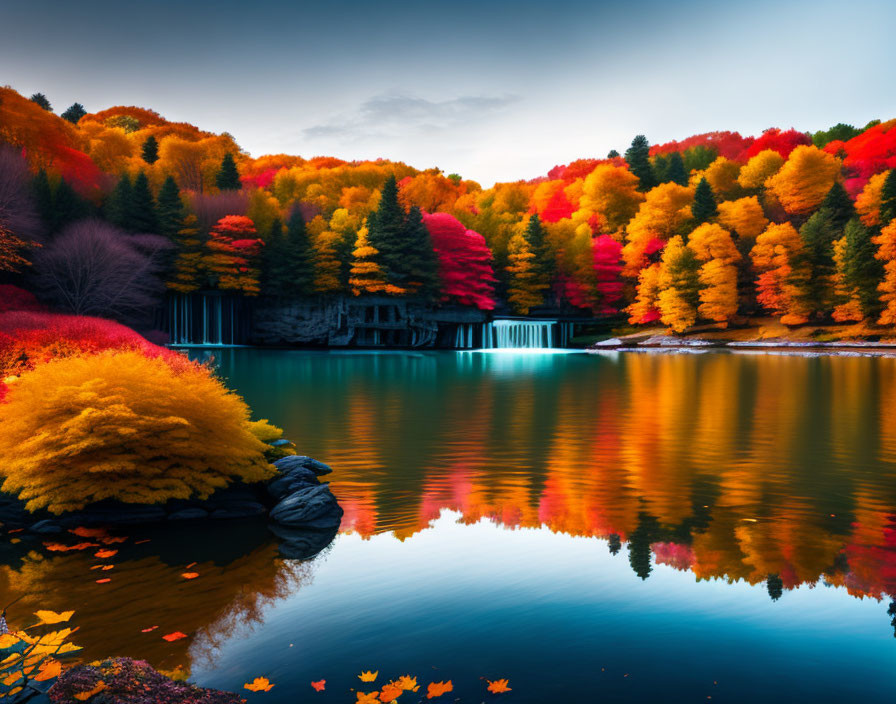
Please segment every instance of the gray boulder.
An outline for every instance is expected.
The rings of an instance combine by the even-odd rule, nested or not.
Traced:
[[[316,486],[300,489],[282,499],[271,511],[270,518],[273,522],[286,526],[308,527],[320,530],[339,524],[343,511],[326,483]]]
[[[298,468],[306,468],[310,470],[317,476],[322,476],[331,473],[332,469],[327,465],[308,456],[292,455],[277,460],[273,463],[282,474],[289,474]]]

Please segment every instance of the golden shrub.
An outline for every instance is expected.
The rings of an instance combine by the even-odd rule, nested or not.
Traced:
[[[23,375],[9,387],[6,403],[0,407],[0,476],[5,478],[1,489],[18,494],[32,511],[45,508],[56,514],[79,509],[91,503],[107,499],[136,504],[154,504],[173,498],[206,497],[235,478],[248,482],[263,480],[274,473],[264,458],[266,447],[250,430],[248,408],[239,396],[227,390],[206,368],[194,365],[174,370],[161,359],[150,359],[137,352],[112,352],[53,360]]]

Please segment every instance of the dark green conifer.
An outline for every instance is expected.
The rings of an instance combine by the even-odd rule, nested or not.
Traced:
[[[842,232],[846,225],[856,214],[853,202],[842,184],[838,182],[831,187],[823,202],[820,209],[825,211],[827,219],[836,232]]]
[[[405,244],[404,239],[406,215],[399,202],[397,182],[394,175],[390,175],[382,187],[378,209],[370,214],[368,218],[369,242],[378,252],[376,259],[387,282],[396,286],[403,287],[406,281],[403,262]]]
[[[847,289],[857,298],[863,315],[870,320],[876,320],[881,308],[878,286],[883,276],[883,263],[874,257],[877,247],[873,244],[870,230],[864,226],[858,218],[853,218],[846,226],[845,231],[846,243],[843,266],[843,281]]]
[[[48,112],[52,112],[52,108],[50,102],[44,94],[40,93],[35,93],[30,97],[30,101],[35,103]]]
[[[833,256],[833,243],[843,231],[836,228],[830,211],[821,208],[798,230],[804,245],[805,257],[811,272],[805,292],[806,298],[812,310],[818,315],[834,306],[832,298],[832,277],[835,271]]]
[[[123,229],[130,230],[130,215],[132,211],[132,186],[130,178],[128,174],[124,173],[120,178],[115,188],[106,201],[105,208],[106,219],[113,224]]]
[[[85,109],[82,104],[75,102],[61,114],[62,118],[76,125],[82,117],[87,114]]]
[[[718,210],[715,198],[711,187],[705,177],[700,180],[695,191],[694,203],[692,207],[692,214],[696,224],[701,224],[707,222],[713,218],[718,214]]]
[[[882,228],[888,225],[896,216],[896,169],[891,169],[884,181],[881,192],[880,219],[880,227]]]
[[[221,190],[239,190],[241,187],[238,170],[232,154],[227,152],[222,160],[221,166],[216,176],[216,185]]]
[[[156,233],[158,229],[155,200],[152,194],[146,174],[141,171],[136,178],[132,187],[130,203],[130,210],[128,221],[130,230],[141,233]]]
[[[404,265],[406,275],[411,290],[424,298],[431,299],[435,297],[439,288],[438,265],[438,259],[433,247],[429,232],[424,222],[421,209],[414,205],[409,212],[406,221],[406,238],[407,244]]]
[[[145,162],[149,164],[153,164],[159,159],[158,150],[158,142],[154,136],[150,135],[143,143],[141,151],[142,157]]]
[[[607,158],[610,159],[616,158],[620,156],[620,154],[617,150],[613,149],[612,149],[607,153]]]
[[[52,233],[54,226],[54,221],[55,217],[53,203],[53,192],[45,169],[40,169],[34,178],[32,184],[32,190],[36,209],[43,223],[43,228],[46,233]]]
[[[158,233],[173,240],[182,227],[185,214],[184,205],[180,195],[180,191],[174,178],[169,175],[163,183],[157,200],[156,217],[158,225]]]
[[[631,145],[625,154],[625,159],[628,164],[630,172],[639,178],[639,190],[645,192],[650,190],[657,185],[656,181],[649,158],[649,143],[644,135],[637,135],[633,140]]]
[[[53,231],[57,232],[72,222],[91,216],[92,209],[89,203],[79,196],[65,179],[60,179],[53,196]]]

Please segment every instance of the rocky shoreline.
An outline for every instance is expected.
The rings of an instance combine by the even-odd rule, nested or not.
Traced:
[[[186,525],[208,521],[268,518],[268,528],[281,540],[280,551],[286,558],[307,559],[326,547],[338,530],[343,513],[327,482],[319,480],[333,470],[327,465],[308,456],[290,455],[277,460],[273,464],[278,470],[277,476],[267,482],[258,484],[236,484],[216,492],[206,500],[171,500],[163,505],[126,504],[109,501],[92,505],[80,511],[57,516],[44,511],[30,513],[16,497],[0,493],[0,523],[7,533],[12,530],[24,535],[47,536],[63,533],[77,527],[121,527],[161,525]]]

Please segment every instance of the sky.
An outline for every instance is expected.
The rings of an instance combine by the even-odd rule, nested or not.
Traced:
[[[613,2],[574,0],[404,0],[301,2],[294,0],[158,0],[141,2],[116,0],[0,0],[0,81],[27,95],[42,91],[59,113],[76,100],[92,112],[116,105],[148,106],[172,121],[186,121],[213,132],[228,131],[251,156],[273,153],[401,160],[419,168],[438,167],[489,186],[494,182],[533,178],[576,158],[605,156],[611,148],[622,152],[637,133],[656,144],[706,131],[728,129],[754,135],[771,126],[814,131],[841,122],[863,125],[872,119],[896,117],[894,82],[896,5],[892,0],[814,1],[633,0]]]

